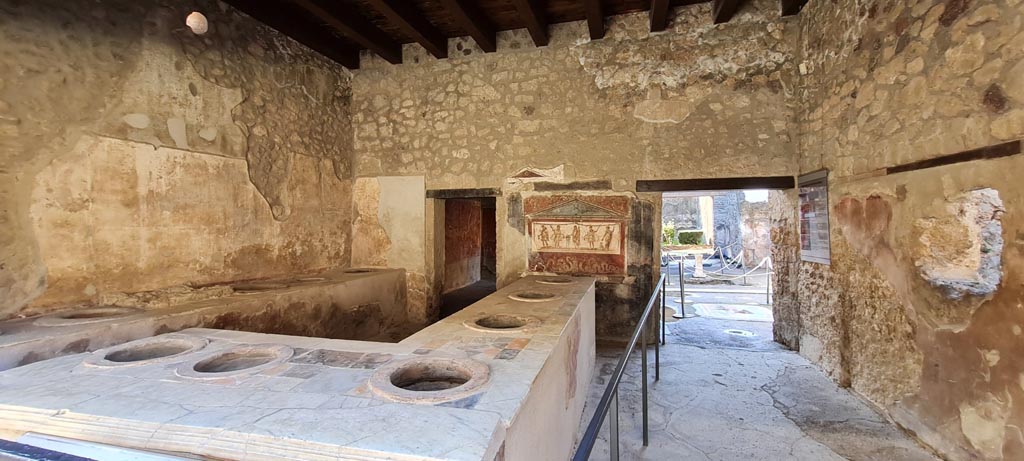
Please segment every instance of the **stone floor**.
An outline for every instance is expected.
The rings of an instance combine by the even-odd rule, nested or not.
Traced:
[[[440,312],[440,318],[445,318],[482,299],[496,291],[496,282],[493,280],[481,280],[472,284],[449,292],[442,295],[442,302]]]
[[[620,454],[622,460],[868,460],[889,461],[937,459],[855,396],[837,386],[804,358],[771,342],[771,323],[728,321],[694,317],[668,324],[667,345],[662,348],[661,380],[650,385],[650,445],[644,449],[641,442],[641,372],[639,355],[633,356],[620,388]],[[588,422],[615,366],[619,348],[600,348],[598,354],[598,369],[591,387],[583,424]],[[609,460],[607,421],[590,460]],[[723,333],[727,329],[747,331],[751,336]],[[653,379],[653,348],[649,354]]]

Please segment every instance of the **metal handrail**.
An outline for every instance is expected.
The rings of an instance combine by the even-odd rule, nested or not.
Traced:
[[[660,344],[664,344],[665,324],[662,314],[666,306],[664,293],[668,274],[662,274],[640,318],[624,353],[620,358],[593,416],[588,425],[572,458],[573,461],[588,461],[596,442],[598,433],[610,411],[614,410],[615,414],[609,424],[610,442],[610,457],[612,461],[619,461],[618,410],[618,387],[625,371],[626,363],[640,340],[643,359],[642,365],[643,437],[643,445],[648,446],[649,440],[647,340],[648,321],[651,317],[651,311],[655,311],[655,326],[660,324],[661,340],[655,339],[655,381],[660,380]],[[653,309],[660,293],[661,310]]]

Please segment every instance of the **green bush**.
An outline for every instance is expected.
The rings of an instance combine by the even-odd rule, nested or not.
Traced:
[[[676,230],[674,222],[670,222],[666,223],[663,223],[662,236],[662,243],[671,245],[678,244],[678,241],[676,235]]]
[[[678,235],[677,240],[680,244],[685,245],[698,245],[703,244],[703,232],[697,231],[690,231],[686,232],[679,232]]]

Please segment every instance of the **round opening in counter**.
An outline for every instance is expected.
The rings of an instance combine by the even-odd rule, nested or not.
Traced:
[[[231,376],[253,374],[278,365],[289,359],[294,354],[291,347],[280,345],[240,345],[229,349],[220,351],[199,359],[188,362],[179,367],[177,372],[179,376],[194,378],[217,378]]]
[[[539,326],[541,322],[538,318],[531,316],[508,314],[488,314],[477,318],[465,321],[464,325],[469,328],[474,330],[495,333],[516,333]]]
[[[192,347],[188,343],[173,341],[166,341],[167,342],[132,347],[123,349],[106,354],[104,357],[108,361],[121,363],[145,361],[179,355],[192,350]]]
[[[520,328],[526,325],[528,319],[525,317],[503,314],[496,314],[483,317],[479,319],[474,323],[485,328],[498,329],[505,329]]]
[[[238,371],[252,368],[269,363],[276,358],[274,354],[266,351],[247,351],[243,352],[226,352],[201,361],[197,363],[193,366],[193,370],[202,373],[221,373]]]
[[[319,282],[324,281],[327,279],[323,277],[303,277],[296,280],[299,282],[303,282],[307,283],[312,282]]]
[[[476,393],[489,379],[490,370],[487,365],[473,360],[439,357],[424,357],[389,363],[378,369],[370,378],[369,387],[377,394],[390,400],[408,403],[434,404],[458,400]]]
[[[239,293],[252,293],[288,288],[289,284],[281,282],[244,282],[231,285],[232,291]]]
[[[85,361],[86,365],[105,367],[149,364],[167,362],[203,349],[207,345],[208,341],[202,338],[185,335],[170,334],[138,340],[93,352]]]
[[[402,389],[419,392],[426,392],[452,389],[466,384],[472,377],[468,368],[456,366],[445,366],[439,367],[429,363],[417,363],[408,365],[392,374],[390,378],[393,385]]]
[[[63,312],[42,317],[36,320],[34,324],[40,326],[55,326],[76,325],[99,322],[124,317],[142,312],[144,312],[140,309],[127,307],[104,306],[102,307],[95,307]]]
[[[572,283],[572,279],[568,277],[547,277],[536,280],[537,283],[551,285],[564,285]]]
[[[549,292],[533,291],[522,291],[524,292],[519,292],[508,295],[510,299],[523,302],[541,302],[553,300],[559,297],[558,295]]]

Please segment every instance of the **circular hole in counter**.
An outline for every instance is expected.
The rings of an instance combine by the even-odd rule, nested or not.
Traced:
[[[479,319],[474,323],[485,328],[498,329],[507,329],[520,328],[526,325],[528,321],[528,319],[524,317],[505,314],[495,314],[486,316]]]
[[[191,346],[186,343],[180,342],[167,342],[140,346],[114,351],[105,355],[104,359],[113,362],[122,363],[146,361],[178,355],[191,350]]]
[[[93,352],[85,361],[86,365],[106,367],[148,364],[166,362],[203,349],[208,343],[207,339],[186,335],[170,334],[133,341]]]
[[[490,369],[486,364],[469,359],[438,357],[419,357],[388,363],[377,370],[371,377],[368,383],[373,392],[387,399],[406,403],[433,404],[463,399],[479,391],[489,381]]]
[[[510,299],[523,302],[541,302],[553,300],[560,297],[558,295],[549,292],[535,291],[522,291],[507,295]]]
[[[274,354],[268,351],[257,351],[230,351],[216,355],[198,362],[192,367],[194,371],[201,373],[220,373],[240,371],[252,368],[269,363],[277,358]]]
[[[564,285],[572,283],[572,279],[568,277],[547,277],[545,278],[537,279],[536,282],[541,284],[554,285]]]
[[[35,325],[42,326],[55,326],[76,325],[99,322],[124,317],[142,312],[142,309],[128,307],[106,306],[102,306],[62,312],[38,318],[34,322]]]
[[[294,352],[290,346],[272,345],[239,345],[207,355],[185,363],[178,367],[176,373],[182,377],[202,379],[207,378],[216,378],[251,375],[263,370],[278,366],[291,358]]]
[[[539,326],[541,322],[537,317],[511,314],[488,314],[475,319],[471,319],[464,322],[465,326],[473,330],[496,333],[518,333]]]
[[[239,293],[253,293],[287,288],[291,285],[287,283],[279,282],[244,282],[231,285],[232,291]]]
[[[454,366],[436,366],[430,363],[414,363],[397,370],[390,376],[391,383],[398,388],[418,392],[426,392],[452,389],[465,385],[472,377],[469,368]]]

